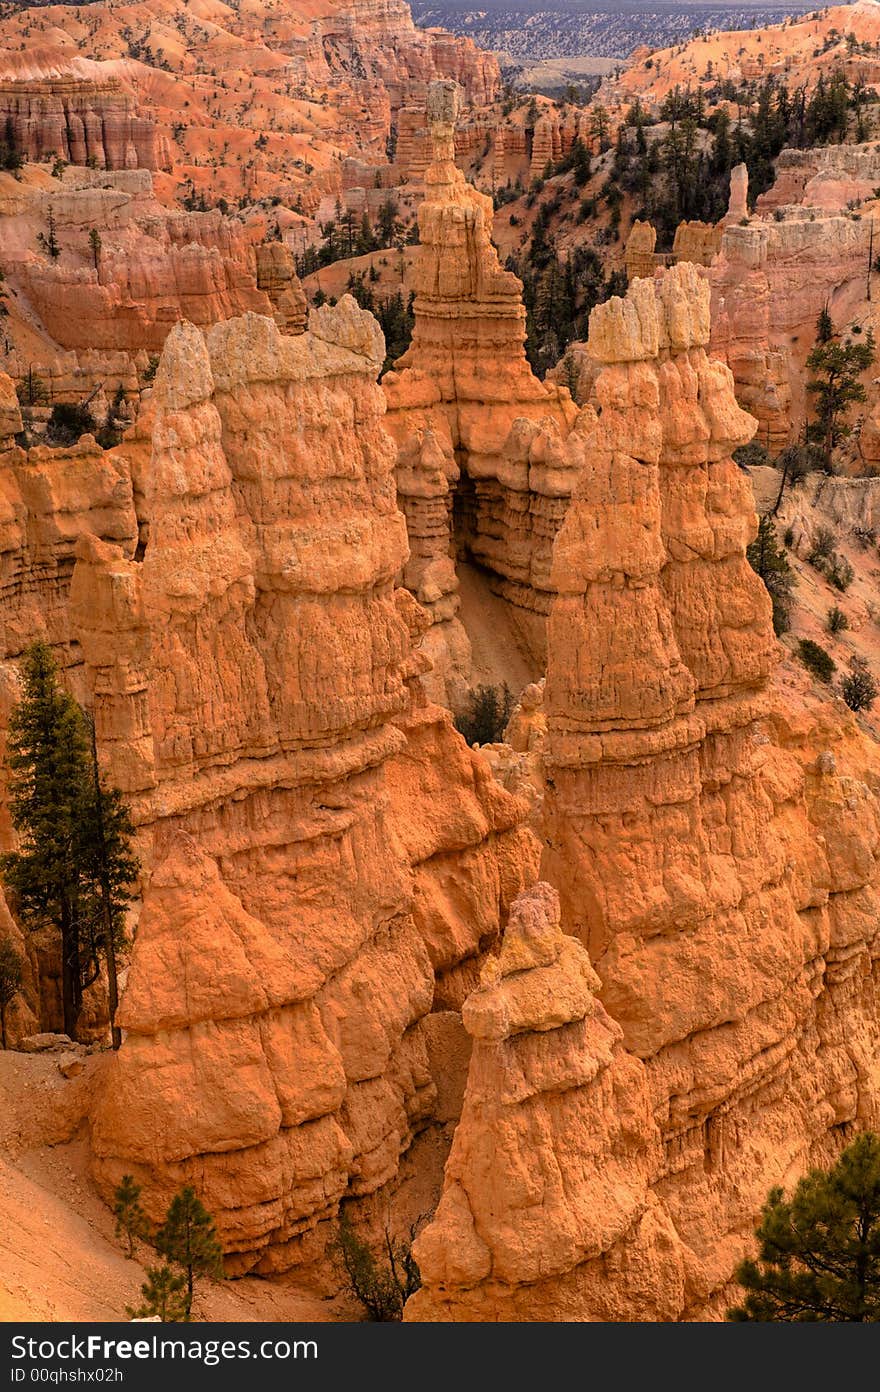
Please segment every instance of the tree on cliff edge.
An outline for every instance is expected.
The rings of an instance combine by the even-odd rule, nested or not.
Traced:
[[[778,637],[790,628],[790,613],[795,577],[784,550],[778,543],[775,528],[769,514],[760,516],[758,533],[746,552],[749,563],[761,579],[771,597],[773,628]]]
[[[780,1187],[770,1191],[756,1235],[759,1243],[759,1259],[741,1262],[734,1277],[746,1292],[743,1304],[727,1311],[727,1319],[740,1322],[880,1322],[880,1136],[864,1132],[846,1149],[831,1170],[813,1169],[798,1182],[791,1200],[786,1200]]]
[[[811,375],[806,388],[815,398],[817,420],[809,429],[810,436],[823,446],[827,467],[831,464],[833,449],[852,432],[845,418],[850,406],[866,401],[866,391],[859,378],[874,362],[875,348],[873,336],[869,330],[864,343],[843,341],[833,335],[828,310],[823,310],[818,319],[816,342],[807,359],[807,367]]]

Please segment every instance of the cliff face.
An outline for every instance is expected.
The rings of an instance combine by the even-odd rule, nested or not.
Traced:
[[[459,1009],[506,905],[535,871],[534,839],[520,826],[524,806],[500,788],[452,729],[447,714],[417,698],[412,642],[424,620],[409,594],[393,587],[406,556],[405,522],[395,506],[392,447],[382,428],[383,398],[374,381],[385,350],[374,320],[346,298],[335,308],[312,312],[310,333],[284,339],[270,320],[251,316],[213,327],[206,339],[190,325],[172,329],[157,373],[152,422],[153,455],[143,485],[150,530],[142,563],[87,537],[80,544],[71,602],[111,775],[130,797],[145,849],[147,886],[120,1018],[127,1038],[106,1072],[92,1131],[95,1174],[107,1194],[125,1171],[138,1176],[155,1215],[185,1178],[194,1179],[220,1227],[232,1271],[271,1271],[307,1260],[319,1250],[342,1195],[368,1195],[395,1179],[400,1156],[433,1116],[437,1092],[428,1056],[431,1009]]]
[[[805,413],[804,362],[814,342],[816,319],[827,305],[835,318],[852,313],[852,303],[863,299],[871,239],[870,218],[854,219],[843,214],[832,216],[810,207],[788,206],[771,220],[752,219],[747,226],[728,224],[723,233],[720,253],[711,266],[712,292],[712,348],[733,370],[738,401],[759,420],[758,440],[774,452],[785,446]]]
[[[269,312],[271,300],[257,288],[256,246],[266,231],[261,221],[248,225],[211,213],[167,213],[154,199],[150,173],[97,174],[90,171],[68,171],[57,189],[23,192],[0,209],[9,247],[7,269],[11,285],[20,290],[53,340],[66,350],[129,351],[160,349],[171,324],[183,318],[203,326],[248,310]],[[39,252],[38,234],[45,231],[51,213],[61,254],[55,260]],[[100,250],[94,255],[89,241],[89,229],[100,228]]]
[[[544,949],[549,927],[531,935],[543,950],[522,955],[516,908],[511,958],[465,1005],[465,1019],[476,1040],[462,1119],[435,1223],[419,1241],[426,1290],[407,1308],[414,1318],[512,1318],[659,1319],[716,1316],[767,1189],[834,1153],[846,1128],[877,1123],[877,858],[879,842],[877,751],[836,708],[807,707],[769,681],[776,656],[767,596],[743,557],[755,524],[750,489],[729,455],[755,428],[735,403],[729,370],[707,357],[709,285],[697,268],[681,265],[594,310],[588,346],[600,365],[594,404],[582,413],[585,467],[554,551],[554,600],[548,633],[544,878],[559,888],[562,926],[588,950],[611,1026],[585,1000],[583,959]],[[521,1179],[487,1185],[481,1138],[524,1134],[530,1158]],[[466,1261],[443,1256],[459,1242]],[[544,1203],[559,1219],[544,1228]]]
[[[135,400],[140,390],[139,375],[162,346],[170,326],[183,319],[204,326],[249,310],[274,315],[283,332],[298,333],[304,329],[306,306],[289,248],[280,241],[267,241],[267,219],[258,213],[243,220],[212,212],[170,212],[156,199],[153,176],[146,169],[115,171],[67,168],[59,179],[31,168],[0,192],[0,237],[3,241],[9,313],[2,330],[8,345],[7,370],[19,380],[32,370],[51,390],[51,400],[82,400],[103,383],[110,399],[117,381]],[[59,255],[51,258],[42,242],[52,219]],[[93,229],[99,234],[97,246],[89,237]]]
[[[38,161],[53,155],[78,166],[93,162],[97,167],[115,170],[143,168],[153,170],[165,167],[169,161],[167,142],[162,142],[153,120],[138,111],[132,94],[112,75],[92,81],[71,76],[64,78],[9,81],[0,80],[0,125],[27,160]]]
[[[119,546],[126,555],[134,554],[137,531],[130,476],[123,460],[100,449],[90,435],[66,450],[38,446],[26,452],[13,441],[22,424],[14,387],[7,375],[0,373],[0,663],[19,656],[38,635],[65,649],[72,642],[67,605],[78,535],[88,531]],[[7,666],[1,683],[7,696],[12,676]],[[8,701],[3,700],[4,717]]]
[[[520,618],[526,638],[539,653],[543,646],[543,625],[549,606],[549,564],[552,541],[566,508],[575,471],[561,447],[577,411],[566,390],[542,383],[532,374],[524,354],[525,320],[520,281],[501,268],[490,238],[492,202],[469,185],[454,164],[454,132],[460,102],[454,84],[434,84],[429,94],[428,111],[434,157],[425,174],[426,197],[419,210],[420,245],[413,273],[415,328],[410,349],[383,381],[388,404],[388,427],[398,446],[398,493],[407,521],[411,555],[404,579],[438,624],[452,625],[457,608],[452,532],[459,551],[487,569],[492,584]],[[456,637],[448,632],[436,646],[455,651]]]

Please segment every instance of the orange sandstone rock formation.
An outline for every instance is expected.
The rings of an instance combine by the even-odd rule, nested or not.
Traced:
[[[456,667],[462,639],[456,632],[457,603],[452,534],[459,550],[482,566],[523,625],[525,639],[540,653],[549,598],[549,561],[552,542],[567,505],[575,469],[564,454],[563,443],[577,412],[566,390],[535,379],[524,356],[525,318],[519,280],[501,267],[490,239],[492,202],[468,184],[454,163],[454,134],[460,103],[454,83],[432,85],[427,103],[434,157],[425,175],[426,197],[419,210],[420,243],[413,271],[415,326],[411,348],[382,382],[388,402],[388,427],[398,445],[398,494],[407,522],[411,553],[404,580],[442,628],[431,651],[445,667]]]
[[[194,1179],[218,1223],[231,1270],[271,1272],[318,1254],[343,1195],[370,1195],[395,1181],[400,1157],[434,1114],[437,1089],[429,1063],[430,1011],[460,1009],[506,906],[535,872],[535,840],[521,824],[526,807],[500,787],[452,728],[447,713],[425,704],[413,682],[424,665],[412,645],[424,621],[409,593],[394,586],[406,556],[405,525],[395,505],[392,444],[383,429],[384,400],[375,380],[385,352],[375,321],[346,296],[337,307],[312,312],[309,333],[284,338],[271,320],[250,315],[201,332],[185,324],[171,330],[151,402],[153,454],[142,488],[150,527],[142,561],[87,537],[80,542],[71,603],[110,774],[130,797],[144,847],[146,889],[120,1019],[127,1037],[106,1071],[91,1130],[96,1177],[107,1194],[125,1171],[137,1175],[155,1215],[185,1178]]]
[[[707,357],[709,288],[705,275],[685,263],[594,310],[589,343],[602,368],[584,418],[584,470],[554,550],[555,598],[548,633],[544,878],[559,888],[562,927],[587,948],[600,985],[556,929],[553,896],[518,902],[499,961],[464,1007],[464,1018],[476,1040],[463,1111],[437,1216],[417,1243],[425,1287],[407,1308],[411,1318],[671,1319],[718,1316],[767,1188],[834,1154],[847,1127],[877,1125],[880,1079],[877,1066],[877,858],[880,845],[878,754],[846,714],[777,693],[770,681],[776,653],[767,597],[743,557],[755,523],[749,487],[729,456],[755,427],[735,403],[729,369]],[[614,1023],[591,1007],[593,991]]]
[[[675,1241],[656,1201],[646,1202],[647,1186],[659,1166],[660,1136],[649,1105],[644,1067],[621,1046],[621,1031],[595,998],[600,984],[582,944],[561,932],[557,891],[541,882],[514,901],[500,953],[485,964],[479,988],[466,999],[462,1018],[474,1041],[464,1105],[447,1165],[444,1192],[433,1221],[414,1244],[424,1286],[405,1307],[407,1320],[565,1320],[626,1318],[633,1296],[653,1282],[654,1318],[668,1317],[681,1297],[681,1272],[676,1268]],[[657,1256],[662,1238],[669,1236],[667,1260]]]

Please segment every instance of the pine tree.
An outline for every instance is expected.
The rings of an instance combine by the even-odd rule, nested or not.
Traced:
[[[158,1315],[161,1322],[185,1322],[189,1319],[186,1296],[184,1292],[185,1277],[174,1273],[168,1265],[146,1268],[147,1281],[141,1286],[142,1305],[138,1308],[126,1307],[127,1314],[133,1319],[149,1319]]]
[[[82,870],[96,889],[100,907],[98,936],[104,952],[108,976],[108,998],[113,1048],[118,1049],[121,1043],[121,1032],[115,1022],[118,999],[116,953],[125,941],[125,914],[139,870],[139,863],[131,848],[134,830],[127,807],[119,790],[104,786],[100,776],[94,722],[90,716],[85,718],[90,737],[90,788],[83,815],[82,836]]]
[[[771,598],[773,627],[777,636],[787,631],[790,626],[789,616],[793,589],[796,581],[784,549],[779,546],[774,525],[769,515],[765,514],[760,517],[757,536],[747,549],[747,559],[766,587]]]
[[[156,1233],[155,1244],[160,1254],[183,1269],[186,1281],[186,1320],[191,1318],[195,1275],[223,1278],[222,1248],[217,1237],[213,1221],[190,1185],[183,1187],[171,1202],[163,1224]]]
[[[95,270],[98,270],[102,245],[102,241],[98,228],[92,227],[89,232],[89,243]]]
[[[605,107],[600,104],[592,108],[590,123],[590,133],[597,140],[600,153],[604,153],[609,147],[609,141],[610,121],[608,113]]]
[[[821,439],[827,461],[830,465],[833,448],[849,435],[851,428],[843,418],[851,405],[866,401],[866,391],[859,378],[874,362],[874,336],[869,332],[864,343],[842,342],[829,333],[830,321],[827,310],[823,310],[817,322],[817,337],[815,345],[807,359],[807,368],[814,375],[807,383],[807,390],[815,396],[817,420],[812,432]]]
[[[99,975],[101,952],[108,958],[108,973],[115,978],[114,950],[121,940],[124,911],[138,867],[130,848],[131,825],[119,793],[103,788],[95,770],[86,719],[73,697],[62,688],[51,648],[39,641],[26,651],[23,667],[23,695],[10,717],[8,747],[10,812],[20,847],[0,859],[0,873],[14,897],[23,924],[32,931],[50,925],[60,935],[64,1031],[75,1039],[83,992]]]
[[[39,641],[26,652],[24,664],[23,697],[10,716],[8,750],[10,808],[13,825],[19,837],[19,850],[2,857],[2,877],[15,896],[20,916],[27,927],[38,928],[50,922],[60,933],[64,1031],[75,1039],[83,986],[81,948],[83,883],[78,859],[81,819],[88,776],[88,750],[83,719],[74,699],[59,685],[56,663],[48,646]]]
[[[0,1045],[5,1050],[7,1046],[7,1010],[20,991],[23,979],[23,959],[8,938],[1,938],[0,943]]]
[[[129,1257],[134,1257],[136,1238],[147,1239],[150,1233],[150,1225],[146,1214],[139,1201],[141,1190],[131,1175],[123,1175],[122,1180],[115,1190],[113,1210],[116,1217],[116,1237],[126,1237]]]
[[[829,1171],[814,1169],[798,1182],[791,1200],[786,1200],[781,1188],[771,1189],[756,1234],[759,1244],[759,1259],[741,1262],[734,1277],[747,1293],[742,1304],[728,1311],[728,1319],[739,1322],[880,1322],[880,1136],[864,1132],[848,1147]]]

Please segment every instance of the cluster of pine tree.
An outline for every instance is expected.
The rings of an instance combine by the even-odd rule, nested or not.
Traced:
[[[18,836],[18,849],[3,856],[0,871],[16,917],[27,931],[49,930],[59,935],[64,1031],[75,1040],[84,990],[99,977],[102,961],[107,970],[111,1023],[116,1009],[116,952],[124,940],[125,912],[139,868],[132,850],[133,828],[120,792],[106,786],[99,774],[93,723],[62,684],[52,651],[44,642],[34,643],[24,655],[22,697],[10,716],[7,751],[9,804],[13,826]],[[113,1025],[113,1045],[119,1047],[119,1032]]]
[[[612,166],[602,194],[607,199],[618,188],[634,196],[639,204],[636,215],[658,228],[658,249],[670,249],[676,228],[682,220],[718,221],[727,210],[730,170],[741,162],[749,169],[749,193],[752,201],[770,186],[774,177],[774,161],[784,147],[805,148],[844,140],[850,132],[860,141],[868,137],[867,107],[875,94],[860,80],[850,83],[843,69],[836,69],[828,76],[821,74],[810,94],[804,85],[792,91],[776,76],[738,88],[727,82],[714,89],[675,86],[661,105],[658,119],[668,127],[662,136],[648,134],[655,122],[635,100],[617,137]],[[737,103],[738,113],[735,123],[724,105],[710,110],[718,100]]]
[[[550,220],[556,209],[553,200],[541,205],[534,221],[531,241],[522,255],[508,258],[506,265],[523,281],[523,298],[526,311],[526,353],[533,370],[541,377],[558,362],[571,342],[586,338],[590,311],[613,294],[625,294],[626,282],[623,272],[613,272],[606,278],[600,256],[593,247],[584,245],[573,248],[561,259],[555,238],[549,230]]]
[[[162,1322],[190,1322],[192,1315],[196,1276],[223,1279],[223,1253],[213,1220],[190,1185],[184,1186],[172,1199],[162,1225],[154,1231],[140,1200],[142,1190],[131,1175],[124,1175],[113,1196],[117,1237],[125,1239],[129,1257],[135,1257],[137,1240],[151,1243],[165,1260],[163,1264],[145,1268],[147,1279],[141,1288],[142,1304],[137,1308],[127,1307],[130,1318],[142,1319],[158,1317]]]
[[[302,278],[339,260],[367,254],[373,251],[400,247],[407,241],[412,242],[418,238],[416,226],[407,234],[400,216],[399,203],[390,193],[380,206],[375,226],[371,221],[368,213],[364,211],[360,218],[352,211],[343,211],[341,203],[337,202],[335,217],[321,224],[322,241],[318,247],[311,246],[295,259],[297,274]]]

